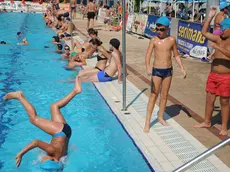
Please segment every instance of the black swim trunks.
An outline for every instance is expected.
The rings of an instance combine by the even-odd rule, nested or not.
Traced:
[[[70,138],[72,133],[71,127],[67,124],[64,124],[62,131],[53,135],[53,138],[58,137],[65,137]]]
[[[152,68],[152,76],[157,76],[162,78],[166,78],[170,76],[172,76],[173,68],[172,67],[170,68]]]
[[[94,19],[95,15],[95,12],[89,12],[87,13],[87,17],[90,21],[90,19]]]

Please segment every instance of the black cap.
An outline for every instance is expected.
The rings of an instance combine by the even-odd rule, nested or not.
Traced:
[[[120,41],[118,39],[114,38],[112,39],[111,39],[109,43],[114,47],[114,48],[119,49],[120,43]]]
[[[58,50],[62,50],[63,47],[62,44],[57,44]]]
[[[54,42],[60,42],[59,38],[60,37],[56,36],[51,37],[56,41]]]
[[[62,15],[65,17],[69,17],[69,12],[66,12]]]

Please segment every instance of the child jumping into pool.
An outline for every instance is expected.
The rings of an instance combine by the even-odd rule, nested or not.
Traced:
[[[22,160],[23,155],[32,149],[37,147],[43,150],[47,153],[42,159],[41,168],[47,170],[53,169],[51,170],[59,170],[63,169],[63,164],[59,161],[61,157],[67,155],[68,147],[69,140],[71,136],[71,127],[68,125],[60,111],[60,109],[67,105],[74,97],[82,91],[81,84],[79,77],[76,77],[75,86],[71,92],[66,96],[62,99],[55,103],[51,105],[51,114],[52,120],[50,120],[38,117],[35,109],[24,96],[22,92],[20,91],[15,92],[11,92],[5,95],[4,100],[16,99],[21,102],[28,114],[31,123],[52,136],[51,142],[47,143],[39,140],[35,140],[30,143],[22,150],[16,155],[16,167],[19,167]]]

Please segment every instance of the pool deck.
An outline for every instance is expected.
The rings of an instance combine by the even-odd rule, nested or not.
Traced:
[[[122,85],[118,84],[117,80],[107,83],[95,83],[96,87],[103,96],[126,130],[145,156],[151,165],[157,172],[163,171],[167,172],[171,171],[224,139],[218,135],[220,119],[220,110],[218,100],[216,103],[215,113],[213,116],[213,126],[209,129],[195,129],[193,126],[204,119],[205,93],[205,84],[210,68],[209,64],[202,63],[197,60],[189,59],[182,59],[188,74],[187,79],[182,79],[182,75],[173,59],[174,69],[174,75],[170,90],[165,116],[170,126],[166,128],[157,122],[157,116],[158,106],[155,107],[152,119],[152,126],[149,134],[145,134],[143,130],[145,119],[149,90],[150,79],[145,73],[145,68],[144,59],[149,40],[145,38],[143,39],[138,39],[139,36],[127,34],[127,42],[126,46],[127,50],[126,57],[128,73],[127,82],[127,104],[128,108],[127,112],[121,111],[122,107]],[[189,171],[215,171],[226,172],[230,171],[230,147],[226,146],[219,150],[213,155],[190,169]],[[121,32],[107,32],[103,30],[103,24],[95,22],[95,28],[99,30],[99,36],[102,41],[105,48],[108,48],[108,40],[114,37],[121,39]],[[82,21],[79,17],[73,21],[78,30],[75,39],[83,40],[87,38],[86,25],[86,19]],[[87,60],[87,66],[94,66],[96,62],[95,58]],[[157,105],[160,104],[158,100]]]

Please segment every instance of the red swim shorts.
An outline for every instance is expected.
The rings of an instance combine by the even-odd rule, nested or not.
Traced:
[[[217,95],[217,96],[226,97],[230,97],[230,74],[220,74],[212,72],[210,72],[206,85],[206,91]]]

